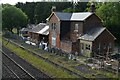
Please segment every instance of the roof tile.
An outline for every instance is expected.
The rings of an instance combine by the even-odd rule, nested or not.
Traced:
[[[85,12],[71,13],[59,12],[55,12],[56,16],[61,20],[65,20],[76,21],[83,21],[91,15],[94,13],[89,12]]]

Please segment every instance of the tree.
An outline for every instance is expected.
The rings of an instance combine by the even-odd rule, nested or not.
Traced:
[[[74,9],[70,7],[71,8],[67,8],[62,11],[64,12],[74,12]]]
[[[120,32],[119,34],[120,27],[120,23],[119,25],[120,19],[120,2],[94,2],[95,6],[95,12],[102,20],[104,26],[108,28],[106,29],[110,29],[109,30],[117,39],[116,41],[118,45],[118,42],[120,45]],[[90,11],[90,8],[91,2],[88,2],[86,9],[86,11]]]
[[[26,13],[28,15],[29,23],[34,24],[40,23],[41,22],[45,22],[47,17],[51,14],[51,10],[52,6],[56,6],[56,11],[60,11],[60,12],[66,8],[68,8],[72,6],[73,5],[69,2],[32,2],[20,3],[20,2],[15,5],[15,6],[21,9],[22,9],[22,11]]]
[[[108,30],[117,38],[116,42],[120,44],[120,32],[119,34],[120,27],[120,23],[119,25],[120,19],[120,14],[119,16],[120,12],[120,3],[118,2],[99,2],[101,3],[97,2],[94,2],[95,6],[95,12],[102,20],[104,26],[108,28],[106,29],[110,29]],[[88,6],[86,9],[86,11],[90,11],[90,8],[91,2],[88,2],[87,6]]]
[[[19,8],[24,12],[25,12],[28,17],[29,23],[34,24],[35,23],[34,18],[34,14],[35,16],[34,11],[36,6],[36,2],[29,2],[23,3],[19,2],[15,5],[18,9]]]
[[[120,23],[119,25],[120,19],[120,3],[114,2],[111,2],[107,3],[98,4],[100,5],[96,11],[96,13],[100,16],[103,21],[104,26],[106,26],[110,31],[110,33],[111,31],[116,38],[117,38],[117,42],[119,42],[120,44],[119,40],[120,42],[120,32],[119,34],[120,27]]]
[[[14,6],[9,6],[4,8],[3,7],[2,14],[2,19],[3,29],[6,29],[12,32],[13,27],[14,28],[18,28],[16,29],[18,30],[23,27],[26,26],[27,22],[27,16],[21,9],[17,8]]]
[[[85,10],[87,6],[87,2],[79,2],[75,4],[73,3],[72,2],[72,6],[68,8],[66,8],[62,11],[65,12],[81,12],[85,11]]]
[[[34,18],[35,23],[45,22],[47,17],[51,14],[51,10],[52,6],[56,6],[56,11],[57,11],[61,12],[62,10],[71,6],[72,4],[69,2],[37,2],[36,5],[35,9],[34,13],[35,11]]]

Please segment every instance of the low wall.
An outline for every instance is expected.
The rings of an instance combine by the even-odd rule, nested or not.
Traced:
[[[60,44],[60,48],[64,51],[70,53],[72,50],[72,42],[68,41],[61,41]]]

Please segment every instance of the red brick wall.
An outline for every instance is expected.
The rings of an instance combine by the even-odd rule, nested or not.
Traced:
[[[101,26],[102,28],[102,23],[100,18],[94,14],[88,18],[84,21],[83,32],[83,33],[87,33],[85,32],[91,29],[96,27],[100,27]]]
[[[51,40],[52,42],[51,38],[52,40],[51,35],[49,31],[49,45],[51,45]]]
[[[110,49],[112,53],[114,45],[114,39],[112,35],[111,37],[111,34],[106,30],[102,33],[101,34],[93,43],[93,48],[92,49],[95,53],[97,50],[100,42],[101,49],[100,47],[100,52],[103,53],[105,53],[107,51],[109,43],[113,44],[112,45],[112,48]],[[106,44],[106,49],[104,49],[104,44]]]
[[[60,29],[59,31],[60,27],[59,29],[60,26],[58,18],[53,14],[50,19],[48,23],[49,23],[50,28],[49,29],[49,43],[51,47],[52,41],[52,37],[56,38],[56,47],[59,48],[60,46]],[[56,26],[56,30],[52,30],[51,27],[51,25],[52,23],[56,23],[57,27]]]
[[[61,41],[61,43],[60,48],[64,51],[70,53],[72,49],[72,43],[71,42]]]
[[[68,41],[61,41],[61,43],[60,48],[64,51],[69,53],[74,52],[79,52],[79,43],[77,42],[73,42],[75,43]]]
[[[60,36],[61,35],[57,34],[56,39],[56,47],[59,48],[60,48]]]
[[[79,45],[79,41],[75,42],[72,44],[72,51],[77,52],[79,52],[79,48],[80,50]]]
[[[74,41],[73,42],[77,41],[78,36],[76,35],[78,34],[82,34],[83,32],[83,22],[79,22],[81,21],[77,22],[79,21],[74,21],[70,23],[72,24],[71,25],[70,28],[71,26],[70,33],[70,40]],[[79,28],[78,26],[78,32],[73,31],[75,30],[75,24],[78,24]]]
[[[76,33],[72,33],[71,35],[70,33],[70,40],[72,40],[74,42],[78,41],[77,40],[77,34]]]
[[[58,20],[58,18],[53,14],[50,19],[51,22],[57,22]]]

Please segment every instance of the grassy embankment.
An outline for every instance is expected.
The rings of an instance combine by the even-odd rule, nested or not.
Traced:
[[[22,58],[23,58],[37,68],[46,73],[57,78],[77,78],[77,76],[72,75],[59,68],[56,67],[48,63],[43,60],[42,60],[39,58],[35,56],[34,56],[27,51],[22,49],[19,47],[13,44],[9,43],[6,45],[7,41],[3,40],[3,44],[8,48],[14,52],[19,56]]]
[[[40,54],[40,55],[49,59],[54,62],[58,63],[63,66],[67,68],[80,74],[84,76],[84,77],[91,78],[95,78],[95,75],[103,74],[104,72],[104,75],[110,78],[114,78],[118,76],[112,74],[112,73],[104,71],[98,70],[92,70],[96,72],[95,74],[94,72],[94,76],[91,72],[91,74],[83,73],[81,71],[77,70],[74,68],[72,68],[78,65],[81,65],[75,61],[66,59],[65,57],[57,56],[53,54],[49,54],[45,53],[47,54]],[[21,50],[26,52],[21,52],[23,53],[18,55],[22,55],[23,59],[25,55],[26,57],[29,53],[26,51],[21,49],[21,48],[18,47],[17,49],[19,50],[13,50],[16,51],[21,51]],[[31,60],[33,61],[32,62],[30,61],[32,64],[38,68],[40,67],[38,65],[42,63],[40,62],[39,64],[37,60],[36,62],[37,62],[38,63],[34,63],[35,61]],[[17,47],[16,46],[10,43],[5,47],[12,48],[9,46],[15,47],[13,46]],[[52,68],[50,71],[53,71],[53,75],[54,74],[56,74],[56,72],[54,73],[54,71]],[[47,72],[45,68],[45,70],[48,74],[49,72],[49,71]],[[34,58],[32,56],[34,55],[31,55],[32,58],[30,59]],[[25,58],[26,59],[29,61],[29,59]],[[27,54],[22,54],[25,53],[26,53],[27,52]],[[35,52],[34,49],[33,51]],[[12,49],[14,49],[13,47]],[[43,65],[42,67],[44,67]],[[5,41],[4,42],[5,44]],[[44,72],[44,69],[43,70]]]

